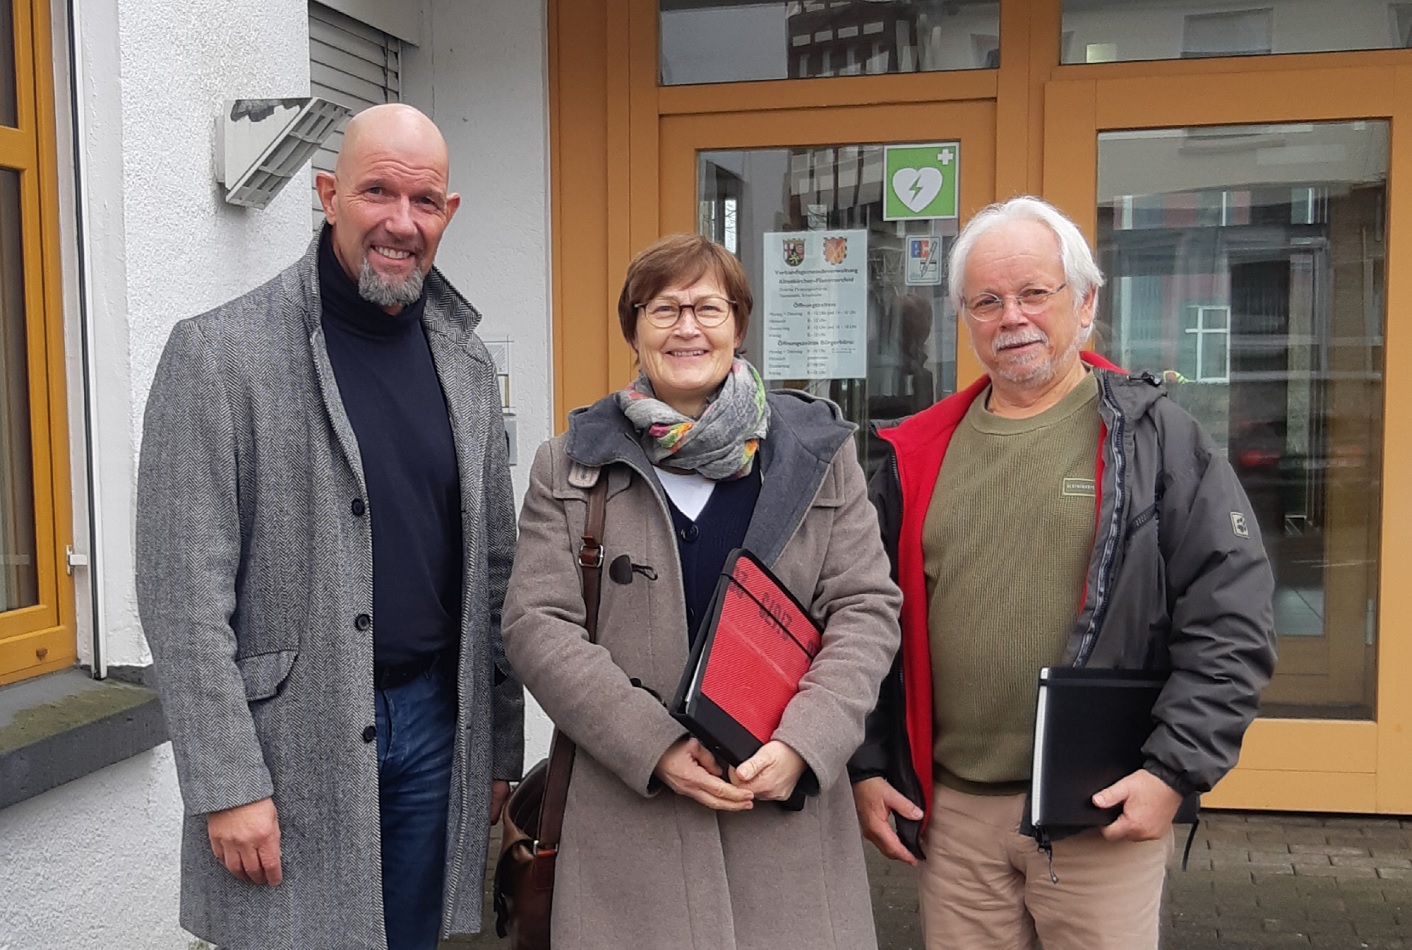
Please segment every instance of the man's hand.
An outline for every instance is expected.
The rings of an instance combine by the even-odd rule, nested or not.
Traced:
[[[807,766],[802,757],[788,745],[777,740],[771,740],[763,745],[757,752],[734,770],[740,782],[739,786],[752,792],[757,799],[780,801],[787,800],[791,795],[799,779]]]
[[[1181,794],[1155,775],[1143,769],[1139,769],[1091,797],[1095,806],[1105,808],[1121,805],[1123,810],[1119,817],[1100,831],[1110,841],[1126,840],[1137,841],[1154,840],[1168,834],[1176,812],[1182,801]]]
[[[754,795],[750,790],[733,786],[722,779],[723,771],[712,754],[694,738],[683,738],[675,743],[664,753],[653,773],[676,793],[689,797],[713,810],[738,811],[750,809]]]
[[[270,797],[255,802],[208,814],[208,834],[215,857],[237,878],[258,885],[278,886],[281,882],[280,832],[276,808]]]
[[[857,782],[853,787],[855,806],[862,835],[875,845],[885,857],[916,866],[917,859],[900,840],[891,821],[891,815],[895,812],[910,820],[921,820],[924,811],[898,791],[884,778],[879,776]]]
[[[511,787],[510,782],[503,780],[493,780],[491,786],[491,793],[489,817],[489,824],[493,827],[500,819],[501,812],[510,792]]]

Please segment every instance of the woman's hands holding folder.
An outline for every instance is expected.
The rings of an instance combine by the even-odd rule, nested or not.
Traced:
[[[734,770],[739,786],[753,792],[755,797],[762,800],[784,801],[790,798],[807,765],[800,755],[788,745],[778,740],[769,740],[753,755]]]
[[[711,753],[696,738],[683,738],[672,745],[662,756],[654,772],[672,791],[690,798],[712,809],[730,811],[748,810],[752,807],[754,794],[748,789],[731,785],[723,779],[724,771]]]

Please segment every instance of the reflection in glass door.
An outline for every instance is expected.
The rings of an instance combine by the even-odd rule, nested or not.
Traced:
[[[668,85],[830,77],[995,68],[999,61],[999,3],[992,0],[940,3],[929,0],[754,0],[726,3],[715,0],[659,0],[660,83]]]
[[[1121,366],[1163,375],[1172,398],[1193,413],[1227,454],[1250,498],[1275,572],[1279,666],[1260,710],[1263,717],[1372,719],[1375,702],[1377,589],[1382,458],[1388,124],[1382,120],[1115,132],[1099,134],[1098,215],[1100,263],[1109,279],[1100,307],[1099,348]]]
[[[36,605],[40,598],[35,514],[31,417],[24,274],[24,254],[20,174],[12,169],[0,168],[0,613]]]
[[[17,81],[15,53],[15,38],[13,7],[11,0],[0,0],[0,126],[17,127]]]
[[[834,400],[860,429],[860,453],[875,465],[882,447],[870,443],[869,425],[913,414],[955,390],[956,319],[947,301],[943,260],[957,231],[956,218],[902,221],[884,219],[884,146],[847,145],[830,147],[717,150],[698,152],[698,229],[739,256],[755,291],[756,309],[743,349],[771,386],[802,389]],[[813,308],[803,285],[828,282],[839,308]],[[811,345],[806,339],[836,341],[829,357],[809,357],[831,348]]]

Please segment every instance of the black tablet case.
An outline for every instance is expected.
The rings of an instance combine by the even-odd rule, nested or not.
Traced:
[[[1092,795],[1143,766],[1145,757],[1141,749],[1154,728],[1152,708],[1168,677],[1165,672],[1059,667],[1047,667],[1040,670],[1035,730],[1030,822],[1037,828],[1082,828],[1109,824],[1121,814],[1121,807],[1101,809],[1091,803]]]

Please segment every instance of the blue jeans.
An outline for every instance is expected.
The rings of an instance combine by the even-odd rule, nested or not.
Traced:
[[[375,690],[382,847],[382,885],[388,950],[436,950],[443,908],[443,892],[450,781],[456,728],[457,700],[455,685],[435,668],[399,687]]]

